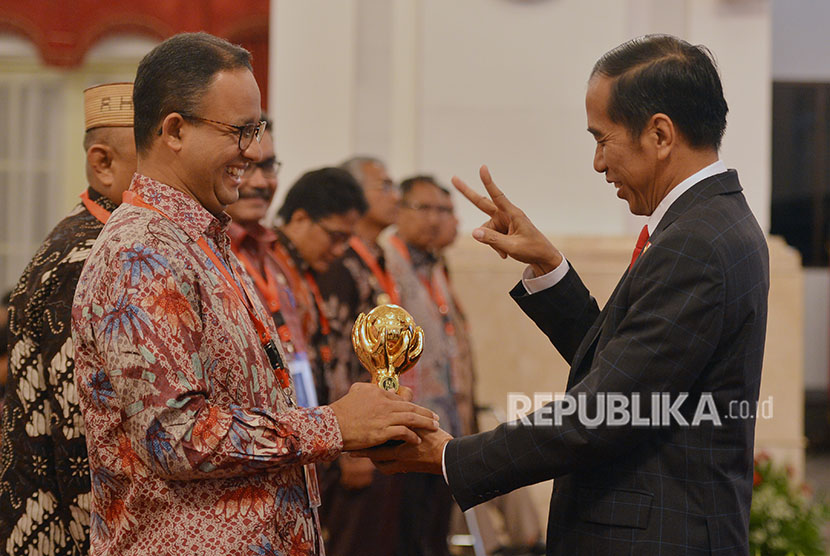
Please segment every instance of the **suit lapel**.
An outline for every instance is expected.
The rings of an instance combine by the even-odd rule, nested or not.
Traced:
[[[626,270],[600,313],[586,335],[573,357],[567,385],[568,390],[582,379],[590,367],[590,363],[593,359],[593,353],[608,314],[609,308],[616,297],[621,287],[628,275],[628,270]],[[589,366],[582,370],[582,364],[585,360],[589,361]]]
[[[650,244],[657,240],[659,233],[668,227],[682,214],[698,203],[716,195],[738,192],[742,190],[735,170],[730,170],[710,177],[693,186],[673,203],[659,223],[649,241]],[[611,306],[618,305],[613,303],[617,296],[630,271],[626,270],[600,313],[574,355],[568,380],[567,389],[571,388],[581,380],[589,371],[594,358],[594,353],[601,333],[604,327]]]

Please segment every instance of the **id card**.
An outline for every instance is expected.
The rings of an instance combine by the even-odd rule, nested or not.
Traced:
[[[305,464],[304,469],[305,479],[307,492],[310,506],[315,509],[321,506],[321,498],[315,464]]]
[[[288,364],[294,385],[298,405],[302,407],[315,407],[319,405],[318,402],[311,367],[308,359],[305,353],[300,352],[296,352]]]

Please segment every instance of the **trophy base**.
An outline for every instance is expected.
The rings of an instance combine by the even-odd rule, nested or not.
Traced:
[[[397,393],[399,389],[399,379],[395,376],[390,376],[386,377],[379,378],[378,385],[381,389],[395,393]]]

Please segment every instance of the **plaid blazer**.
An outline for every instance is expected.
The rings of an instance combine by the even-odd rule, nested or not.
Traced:
[[[521,486],[555,478],[548,524],[547,553],[568,556],[635,554],[652,555],[747,554],[755,419],[766,329],[769,265],[766,240],[744,197],[734,169],[698,182],[674,202],[650,238],[651,244],[620,281],[602,312],[573,269],[554,287],[529,296],[520,283],[510,293],[571,365],[567,388],[590,417],[597,416],[603,393],[639,394],[639,416],[651,416],[656,404],[651,393],[669,393],[673,403],[682,392],[689,395],[678,411],[690,425],[674,420],[662,426],[582,424],[577,412],[552,425],[531,420],[531,424],[509,423],[488,432],[453,440],[446,446],[445,461],[448,481],[456,501],[464,509]],[[708,398],[709,418],[692,425],[693,416]],[[751,407],[753,418],[737,419],[739,401]]]

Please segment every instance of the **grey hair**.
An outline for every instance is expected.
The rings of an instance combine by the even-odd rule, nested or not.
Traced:
[[[342,162],[338,167],[350,173],[358,182],[362,186],[365,179],[365,174],[363,168],[365,164],[375,164],[386,167],[385,163],[376,157],[361,155],[359,156],[354,156]]]

